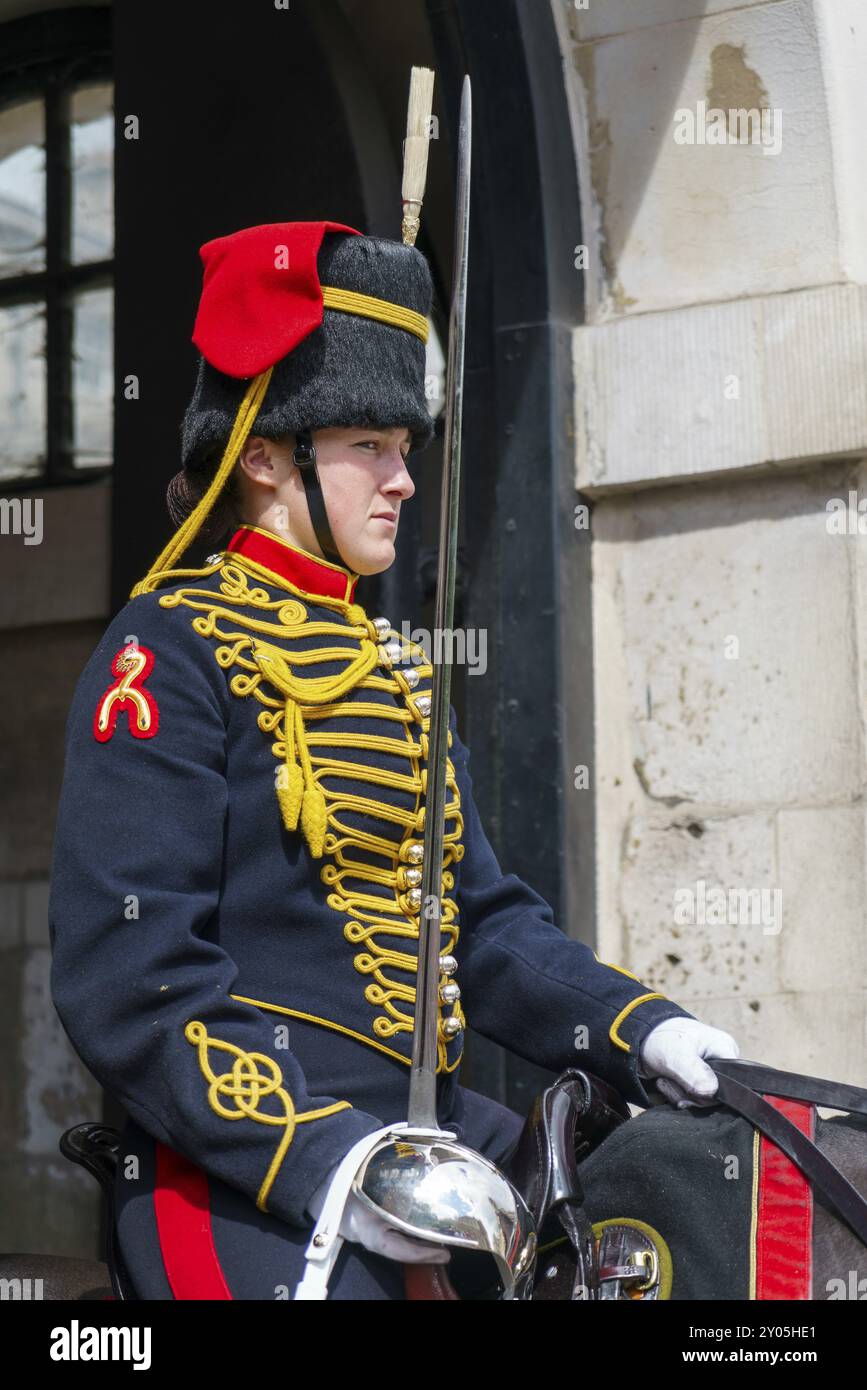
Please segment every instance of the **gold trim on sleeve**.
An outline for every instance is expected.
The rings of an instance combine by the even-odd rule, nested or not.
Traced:
[[[631,1046],[617,1036],[617,1030],[619,1026],[632,1010],[641,1004],[656,999],[666,999],[665,995],[658,992],[648,992],[635,998],[626,1005],[615,1018],[609,1029],[609,1036],[612,1043],[626,1052],[631,1052]]]

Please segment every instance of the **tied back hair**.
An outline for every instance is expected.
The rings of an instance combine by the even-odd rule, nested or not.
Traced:
[[[166,495],[166,505],[175,529],[180,527],[201,500],[212,480],[220,459],[220,453],[213,453],[182,468],[169,482]],[[235,469],[220,493],[199,531],[200,539],[209,544],[216,544],[241,524],[241,499],[236,465]]]

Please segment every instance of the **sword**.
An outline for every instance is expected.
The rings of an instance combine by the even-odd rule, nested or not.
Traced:
[[[451,677],[451,657],[436,661],[431,651],[433,669],[423,847],[422,895],[420,909],[415,1021],[411,1067],[408,1118],[410,1126],[437,1129],[436,1084],[442,863]],[[453,620],[458,526],[469,235],[472,103],[470,77],[464,76],[459,121],[453,287],[449,325],[443,474],[441,492],[440,535],[434,635],[450,636]]]
[[[343,1241],[340,1232],[341,1217],[350,1194],[398,1231],[433,1244],[484,1253],[493,1258],[506,1300],[530,1298],[538,1240],[531,1212],[519,1192],[493,1163],[456,1140],[455,1132],[439,1127],[436,1108],[436,1084],[442,860],[450,693],[450,661],[436,663],[431,652],[433,671],[429,731],[415,1020],[407,1121],[398,1121],[362,1138],[348,1153],[336,1173],[305,1254],[306,1270],[294,1297],[301,1300],[326,1298],[329,1278]],[[454,270],[447,364],[445,433],[435,631],[450,634],[453,619],[459,497],[468,252],[471,131],[471,89],[468,75],[463,84],[459,123]],[[405,241],[413,244],[424,188],[423,176],[404,181]],[[416,89],[416,136],[422,99]],[[407,146],[414,136],[412,118],[408,127]],[[422,168],[423,156],[417,148],[418,167]]]

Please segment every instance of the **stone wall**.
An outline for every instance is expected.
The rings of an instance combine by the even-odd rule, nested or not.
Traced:
[[[96,1181],[58,1153],[59,1135],[75,1123],[102,1119],[102,1091],[73,1051],[54,1008],[50,992],[50,955],[47,909],[52,839],[62,775],[66,722],[75,684],[108,619],[110,511],[110,487],[85,484],[24,495],[42,502],[43,532],[41,543],[30,545],[10,530],[0,536],[0,740],[3,794],[0,812],[0,1050],[6,1061],[0,1099],[0,1250],[97,1256],[99,1191]]]
[[[864,125],[867,10],[851,1],[589,0],[588,6],[552,0],[569,92],[585,220],[587,320],[575,333],[576,485],[592,511],[599,949],[710,1022],[734,1032],[745,1056],[862,1083],[867,1082],[864,775],[867,590],[864,554],[867,514],[867,227],[865,183],[853,159]],[[767,108],[765,127],[743,125],[738,109]],[[835,529],[832,498],[845,514]]]

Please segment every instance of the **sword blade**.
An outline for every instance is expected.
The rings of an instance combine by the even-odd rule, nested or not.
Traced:
[[[442,864],[451,676],[451,628],[453,620],[458,525],[469,233],[472,105],[469,75],[463,82],[459,124],[453,288],[450,312],[446,386],[446,406],[437,588],[431,660],[433,667],[424,823],[422,889],[419,924],[418,968],[408,1115],[409,1125],[437,1128],[436,1085]],[[442,658],[437,660],[437,643]]]

